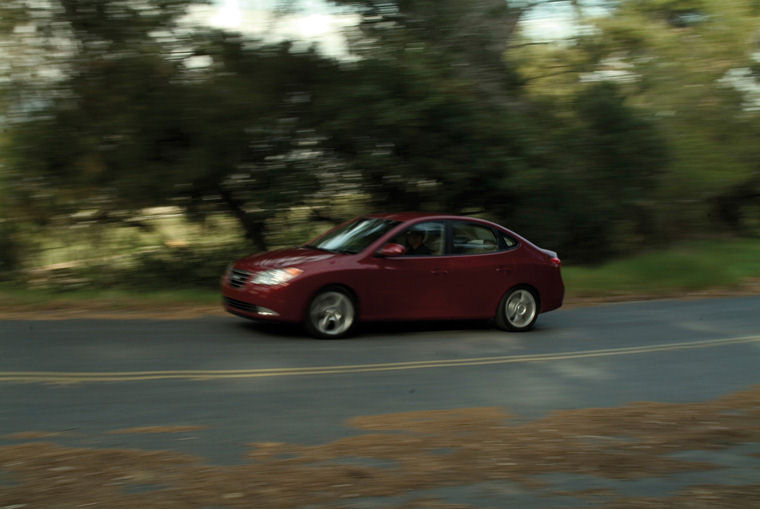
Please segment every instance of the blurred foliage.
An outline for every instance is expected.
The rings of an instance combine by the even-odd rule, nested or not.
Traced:
[[[210,225],[222,214],[234,219],[251,248],[260,250],[301,241],[352,214],[372,210],[428,210],[484,216],[505,224],[572,261],[597,262],[659,242],[724,229],[747,236],[760,233],[760,107],[757,82],[760,9],[747,0],[623,0],[609,4],[609,16],[584,18],[583,2],[574,2],[580,29],[572,39],[541,44],[522,35],[519,22],[537,3],[490,0],[332,0],[359,13],[361,22],[347,33],[352,57],[339,60],[286,43],[266,44],[235,33],[190,24],[184,14],[204,0],[5,0],[0,9],[0,101],[4,148],[0,163],[1,267],[15,267],[40,245],[39,234],[82,227],[104,237],[96,225],[135,229],[150,238],[152,225],[144,219],[146,207],[177,206],[190,221]],[[206,254],[171,250],[135,254],[137,273],[159,285],[185,280],[209,282],[218,269]],[[224,241],[219,249],[240,250],[243,243]]]
[[[556,106],[569,110],[575,92],[606,79],[617,82],[627,103],[648,118],[668,148],[669,161],[655,180],[656,186],[642,198],[651,203],[653,229],[659,238],[671,240],[718,230],[743,235],[758,235],[756,218],[760,210],[760,145],[756,141],[760,132],[760,82],[758,76],[760,10],[756,2],[748,0],[624,0],[616,3],[609,15],[583,19],[585,28],[578,37],[563,44],[535,45],[517,48],[509,53],[509,58],[520,63],[519,68],[528,81],[531,94],[554,97]]]
[[[250,248],[235,232],[233,220],[222,218],[210,218],[206,224],[191,223],[172,211],[155,211],[154,215],[143,217],[144,229],[125,226],[95,224],[79,228],[65,228],[59,232],[51,232],[35,241],[34,245],[38,266],[30,267],[17,274],[16,281],[31,288],[50,289],[63,292],[72,290],[81,291],[114,289],[139,291],[158,290],[171,292],[196,288],[214,288],[229,261],[249,253]],[[28,228],[26,234],[30,237],[49,228]]]
[[[106,289],[113,288],[136,290],[162,289],[171,291],[203,287],[211,288],[217,285],[220,277],[229,261],[240,257],[246,253],[238,247],[232,246],[222,246],[221,248],[203,249],[186,247],[176,248],[166,248],[137,255],[128,266],[114,269],[111,264],[105,263],[95,267],[90,266],[73,269],[70,276],[79,279],[89,287]]]

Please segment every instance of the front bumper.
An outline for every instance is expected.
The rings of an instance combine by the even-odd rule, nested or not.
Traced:
[[[221,285],[222,301],[223,306],[226,311],[239,316],[259,320],[267,320],[291,322],[302,321],[302,303],[297,291],[292,284],[284,285],[267,286],[248,283],[239,287],[231,287],[228,279],[224,278]]]
[[[226,310],[239,314],[245,313],[247,315],[252,315],[258,318],[277,318],[280,314],[275,311],[262,306],[255,305],[248,302],[225,296],[223,296],[223,304]]]

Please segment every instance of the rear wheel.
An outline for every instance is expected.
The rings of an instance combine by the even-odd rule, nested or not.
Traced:
[[[515,331],[526,331],[531,329],[534,325],[538,316],[538,297],[532,289],[525,287],[517,287],[507,292],[501,300],[497,310],[496,321],[497,325],[504,330]]]
[[[309,333],[318,338],[325,339],[346,337],[352,330],[356,321],[356,309],[353,299],[345,290],[338,288],[329,288],[317,294],[312,300],[307,311],[305,326]]]

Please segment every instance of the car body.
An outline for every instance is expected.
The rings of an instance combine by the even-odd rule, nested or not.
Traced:
[[[555,252],[540,248],[508,229],[489,221],[462,216],[415,213],[391,213],[358,217],[344,223],[302,246],[257,254],[237,260],[229,266],[221,281],[224,308],[229,312],[249,319],[304,323],[312,335],[325,338],[346,336],[359,321],[390,321],[462,319],[493,319],[503,329],[519,331],[531,329],[538,315],[562,306],[564,290],[560,269],[561,263]]]

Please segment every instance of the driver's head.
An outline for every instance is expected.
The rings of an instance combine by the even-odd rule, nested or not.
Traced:
[[[417,246],[423,242],[424,236],[423,232],[416,230],[410,230],[407,234],[407,238],[410,244]]]

